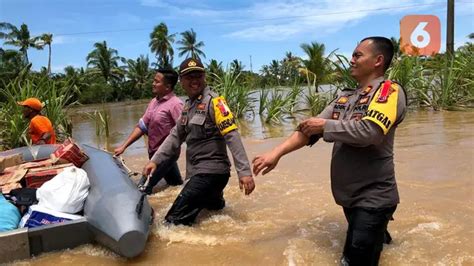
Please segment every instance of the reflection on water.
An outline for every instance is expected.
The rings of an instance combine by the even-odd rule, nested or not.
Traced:
[[[123,142],[131,132],[146,109],[148,101],[139,101],[135,102],[90,105],[73,108],[70,112],[73,125],[73,138],[80,143],[102,148],[106,148],[111,151]],[[285,136],[292,132],[299,122],[307,116],[301,113],[297,113],[292,117],[283,117],[280,123],[276,123],[269,124],[264,122],[263,118],[257,115],[248,114],[246,118],[239,120],[239,129],[242,136],[246,138],[251,138],[264,139]],[[86,113],[91,113],[97,110],[101,110],[104,109],[109,113],[111,118],[109,127],[110,133],[110,137],[107,143],[108,147],[106,147],[106,142],[103,137],[99,137],[95,135],[95,121],[87,117]],[[127,149],[128,154],[135,154],[139,151],[141,152],[146,146],[143,137]]]
[[[203,212],[194,227],[176,226],[166,227],[161,222],[181,188],[175,187],[160,191],[148,198],[156,213],[155,223],[144,253],[137,258],[126,260],[99,246],[87,245],[71,250],[49,253],[24,262],[26,264],[101,264],[210,265],[337,265],[344,242],[346,223],[341,208],[335,204],[330,190],[329,171],[331,144],[321,142],[310,148],[304,148],[283,158],[277,168],[266,176],[256,178],[257,187],[253,194],[247,197],[239,190],[235,172],[225,191],[226,207],[220,212]],[[474,265],[474,208],[473,183],[474,117],[472,112],[433,112],[419,111],[410,113],[398,129],[395,147],[396,172],[401,201],[389,228],[394,239],[393,244],[386,245],[381,260],[381,265]],[[259,118],[240,123],[240,127],[245,137],[244,143],[250,158],[275,146],[283,140],[274,136],[287,136],[293,129],[297,120],[288,120],[279,126],[264,126]],[[146,107],[146,103],[129,105],[117,104],[107,106],[112,114],[112,145],[117,145],[127,136]],[[75,114],[74,137],[81,142],[95,145],[93,125]],[[126,159],[132,169],[139,170],[146,161],[145,145],[143,141],[133,146]],[[184,160],[183,155],[178,162],[184,172]],[[76,112],[90,111],[88,107]]]

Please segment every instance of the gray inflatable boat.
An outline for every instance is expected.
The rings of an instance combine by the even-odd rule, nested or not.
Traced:
[[[129,258],[139,255],[144,249],[153,221],[153,211],[145,195],[138,191],[136,186],[129,177],[127,172],[122,164],[110,154],[98,149],[84,145],[83,149],[89,158],[82,167],[87,172],[90,183],[89,193],[84,206],[84,218],[57,224],[46,225],[30,229],[23,228],[0,233],[0,263],[29,258],[31,256],[50,251],[71,248],[88,243],[96,242],[110,249],[119,255]],[[0,155],[7,155],[22,152],[24,161],[32,161],[33,157],[30,150],[26,147],[0,152]],[[36,159],[46,159],[56,149],[56,145],[40,145]]]

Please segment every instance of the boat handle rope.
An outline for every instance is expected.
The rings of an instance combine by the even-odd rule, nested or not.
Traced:
[[[136,206],[136,209],[135,210],[139,219],[141,219],[144,202],[144,200],[147,195],[146,193],[142,192],[139,200]]]
[[[136,176],[140,175],[141,173],[140,172],[132,171],[125,163],[125,161],[122,156],[117,156],[113,155],[113,157],[117,159],[125,169],[127,172],[129,176],[129,177]]]
[[[142,213],[143,209],[144,201],[147,195],[143,190],[142,186],[143,187],[147,179],[147,175],[142,175],[137,185],[141,193],[139,200],[136,206],[135,210],[139,219],[143,218],[142,217]],[[128,173],[129,177],[134,176],[140,175],[142,173],[132,171],[127,165],[126,167],[125,160],[120,156],[114,156],[116,155],[112,156],[117,159]]]

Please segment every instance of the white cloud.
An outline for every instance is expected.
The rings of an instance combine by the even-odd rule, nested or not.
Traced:
[[[473,17],[474,15],[474,3],[472,2],[456,2],[455,9],[455,15],[458,16],[468,16]],[[473,26],[472,22],[471,24],[471,28]]]
[[[225,36],[238,39],[263,40],[282,40],[291,38],[295,35],[318,31],[318,34],[327,34],[336,32],[348,24],[354,24],[367,17],[376,14],[404,12],[408,9],[413,12],[437,8],[444,8],[445,4],[437,0],[420,0],[416,1],[408,0],[355,0],[351,1],[315,0],[255,0],[245,7],[228,9],[213,9],[211,1],[204,0],[199,2],[188,0],[141,0],[141,5],[166,9],[170,17],[179,18],[185,17],[203,19],[202,24],[209,23],[239,27],[240,28],[225,35]],[[196,24],[196,19],[191,22]],[[404,6],[408,8],[398,8]]]
[[[62,35],[58,36],[54,36],[53,34],[53,39],[52,44],[53,46],[58,45],[74,43],[76,42],[78,38],[77,37],[65,36]]]
[[[165,1],[161,0],[141,0],[141,5],[145,6],[154,7],[167,7],[171,6]]]
[[[409,6],[411,11],[415,11],[425,8],[433,8],[434,3],[440,3],[432,0],[414,3],[407,0],[387,0],[383,1],[375,0],[358,0],[349,2],[345,1],[315,1],[303,0],[297,1],[291,0],[287,1],[283,0],[275,1],[259,2],[248,8],[247,12],[249,21],[254,21],[257,25],[233,32],[227,35],[234,38],[260,40],[278,40],[287,39],[297,34],[305,33],[318,30],[321,34],[333,32],[337,31],[347,23],[355,23],[373,14],[390,13],[404,11],[407,9],[395,9],[391,7],[398,7]]]

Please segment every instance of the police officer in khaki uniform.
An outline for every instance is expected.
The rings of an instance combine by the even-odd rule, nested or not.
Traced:
[[[377,265],[384,242],[388,243],[391,239],[386,229],[399,201],[399,197],[394,173],[393,146],[395,130],[406,114],[406,95],[401,86],[383,77],[393,57],[393,45],[389,39],[382,37],[370,37],[362,40],[353,53],[351,63],[351,74],[358,82],[358,88],[340,92],[337,98],[317,116],[303,121],[289,138],[270,152],[253,159],[253,168],[256,175],[261,171],[264,175],[275,167],[282,156],[306,145],[312,145],[321,138],[327,142],[334,142],[331,164],[331,187],[336,203],[342,206],[348,223],[348,228],[341,264],[346,265]]]
[[[231,152],[238,175],[240,189],[244,189],[246,196],[254,190],[255,186],[249,162],[232,113],[229,109],[224,98],[217,95],[205,84],[205,70],[200,60],[189,58],[181,63],[179,72],[181,84],[189,98],[186,102],[182,113],[177,124],[143,170],[143,174],[148,175],[154,171],[158,165],[168,164],[178,159],[181,144],[185,141],[187,145],[186,154],[186,176],[189,180],[180,193],[165,217],[168,223],[188,225],[192,224],[200,211],[204,208],[212,210],[222,209],[225,205],[223,190],[227,184],[230,174],[230,163],[227,153],[227,146]]]

